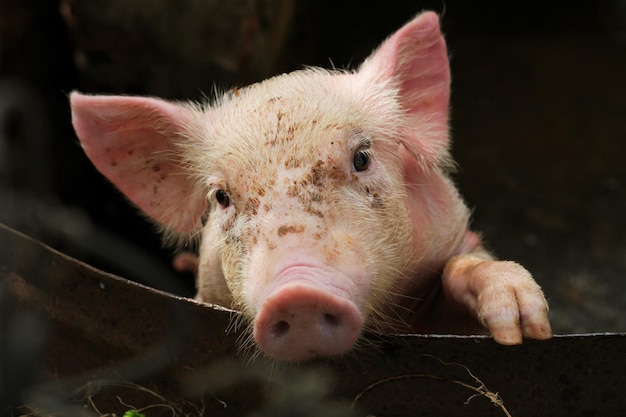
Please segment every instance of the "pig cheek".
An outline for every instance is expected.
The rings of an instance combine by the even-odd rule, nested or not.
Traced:
[[[378,310],[380,306],[388,302],[390,298],[390,293],[395,291],[398,281],[402,279],[416,255],[412,236],[413,228],[406,202],[406,197],[398,183],[390,183],[387,189],[398,191],[382,193],[372,211],[373,218],[364,224],[365,229],[361,241],[371,249],[370,258],[375,271],[368,296],[367,304],[374,310]]]
[[[239,310],[246,315],[250,315],[245,302],[242,297],[242,292],[244,281],[243,272],[247,258],[247,249],[241,240],[237,238],[222,239],[222,243],[219,250],[220,250],[222,270],[226,284],[232,295],[233,304],[233,308]]]
[[[256,314],[256,308],[249,295],[251,288],[266,286],[267,276],[264,272],[264,263],[266,263],[272,248],[277,246],[260,232],[258,223],[255,218],[240,213],[236,222],[230,223],[228,228],[223,230],[224,235],[221,239],[220,249],[223,274],[226,282],[232,294],[234,308],[242,312],[248,319],[253,320]],[[260,259],[264,262],[255,261]]]
[[[231,307],[232,303],[232,298],[230,290],[225,282],[222,270],[222,265],[219,245],[218,247],[219,237],[217,230],[212,223],[207,223],[202,234],[202,240],[199,253],[197,276],[197,288],[198,292],[196,296],[197,300],[221,305],[227,307]]]

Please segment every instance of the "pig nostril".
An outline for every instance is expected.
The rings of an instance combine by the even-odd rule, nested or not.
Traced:
[[[272,333],[276,336],[282,336],[288,333],[290,328],[290,327],[289,323],[283,320],[282,320],[275,323],[272,329]]]
[[[335,315],[328,313],[326,313],[323,315],[325,323],[333,327],[337,327],[339,324],[339,318]]]

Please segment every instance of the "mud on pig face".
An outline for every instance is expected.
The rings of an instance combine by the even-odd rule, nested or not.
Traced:
[[[255,320],[254,329],[255,339],[262,349],[282,358],[295,359],[311,354],[335,354],[348,350],[361,332],[362,321],[385,296],[397,275],[411,258],[411,226],[404,192],[402,167],[397,161],[399,142],[394,139],[394,130],[379,129],[387,120],[377,120],[376,109],[363,110],[350,91],[341,92],[341,75],[307,72],[273,79],[239,92],[220,106],[221,117],[242,121],[210,136],[223,138],[213,152],[209,166],[220,166],[208,179],[210,214],[205,228],[202,254],[217,250],[220,255],[201,259],[199,281],[202,286],[203,275],[221,271],[236,307]],[[207,288],[200,288],[200,297],[211,302],[217,279],[213,276]],[[257,89],[285,92],[279,96],[268,97]],[[308,338],[325,340],[322,344],[312,343],[296,348]],[[344,342],[331,344],[328,339]]]
[[[88,156],[101,172],[162,227],[166,236],[187,237],[201,236],[197,299],[239,309],[251,320],[255,343],[270,356],[286,360],[299,360],[318,355],[334,355],[349,351],[370,319],[411,264],[455,240],[465,229],[468,213],[443,172],[448,159],[447,147],[449,72],[445,45],[435,13],[422,13],[394,34],[354,72],[307,69],[279,76],[242,89],[235,89],[210,104],[174,103],[154,98],[71,94],[74,127]]]

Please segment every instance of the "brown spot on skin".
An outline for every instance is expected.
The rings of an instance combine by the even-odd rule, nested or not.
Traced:
[[[114,160],[110,162],[110,164],[112,167],[116,167],[117,166],[117,162]]]
[[[333,165],[329,171],[328,175],[331,179],[342,182],[347,180],[347,175],[342,168],[335,165]]]
[[[320,240],[322,239],[322,235],[319,233],[315,233],[314,232],[313,237],[316,240]]]
[[[304,232],[306,226],[302,225],[281,225],[278,229],[278,236],[281,237],[287,234],[288,233],[300,233]]]
[[[315,185],[319,187],[323,185],[323,177],[324,171],[323,167],[322,167],[324,163],[322,160],[318,160],[315,164],[311,169],[311,182]]]
[[[152,166],[152,170],[155,172],[159,172],[161,169],[161,168],[159,164],[155,164]]]
[[[222,224],[221,227],[222,232],[227,233],[233,226],[235,222],[237,216],[236,212],[235,214]],[[228,236],[231,234],[228,234],[227,237],[228,239]]]
[[[245,253],[246,249],[245,241],[242,236],[239,236],[233,233],[226,233],[224,241],[226,245],[230,246],[229,251],[233,251],[240,254]]]
[[[285,161],[285,167],[288,168],[296,168],[300,167],[301,163],[301,162],[299,159],[295,158],[290,158]]]
[[[297,130],[299,130],[300,126],[299,124],[291,124],[287,129],[288,134],[288,138],[286,139],[290,140],[294,137]]]
[[[232,90],[232,92],[235,97],[239,97],[240,95],[239,89],[236,87],[235,86]]]
[[[250,198],[247,202],[245,209],[245,210],[250,212],[253,216],[256,216],[259,208],[260,202],[258,198]]]
[[[336,241],[331,249],[326,245],[325,244],[322,250],[322,254],[327,262],[330,263],[335,263],[340,253],[336,246]]]
[[[258,228],[252,230],[250,229],[245,230],[242,234],[241,239],[244,243],[246,247],[256,246],[258,242],[259,231]]]
[[[297,197],[300,193],[300,187],[296,186],[298,185],[289,185],[287,191],[287,196],[290,197]]]
[[[339,182],[345,182],[348,178],[342,167],[333,164],[333,161],[329,159],[328,164],[325,164],[323,160],[319,160],[311,167],[310,178],[311,183],[318,187],[322,187],[325,179],[330,179]],[[353,176],[353,180],[357,178],[356,176]]]
[[[134,149],[129,149],[131,150],[128,150],[127,154],[130,156],[132,156],[134,153]]]
[[[371,204],[372,208],[377,209],[382,208],[384,205],[383,198],[377,193],[373,193],[372,196],[372,202]]]
[[[268,239],[266,239],[266,243],[269,250],[272,250],[276,249],[277,245],[272,241]]]
[[[321,212],[321,211],[314,209],[313,209],[310,205],[305,207],[305,212],[314,216],[316,216],[320,218],[324,218],[324,213]]]

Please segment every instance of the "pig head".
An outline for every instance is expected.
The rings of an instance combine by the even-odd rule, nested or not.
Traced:
[[[395,33],[354,72],[311,68],[281,75],[244,88],[234,89],[206,104],[168,102],[155,98],[70,94],[73,123],[84,150],[98,169],[163,229],[166,238],[177,242],[200,241],[197,277],[198,300],[239,309],[249,322],[254,341],[268,355],[286,361],[341,354],[351,349],[364,329],[386,332],[438,332],[475,333],[486,327],[501,344],[519,344],[524,336],[542,339],[551,335],[545,298],[528,272],[516,263],[495,261],[483,250],[477,235],[468,230],[469,212],[446,173],[452,165],[448,150],[448,115],[450,76],[446,48],[435,13],[422,13]]]

